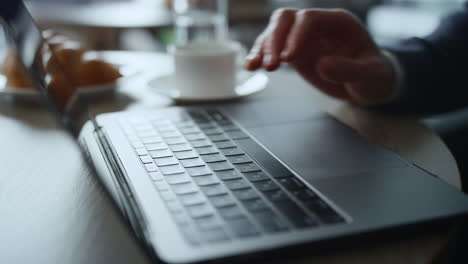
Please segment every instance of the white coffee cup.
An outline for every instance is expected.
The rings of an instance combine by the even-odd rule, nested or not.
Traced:
[[[245,51],[240,43],[232,41],[224,42],[196,42],[181,46],[172,46],[169,50],[173,57],[174,65],[173,84],[180,96],[195,99],[210,99],[231,97],[236,96],[237,76],[240,69],[240,62],[245,54]]]

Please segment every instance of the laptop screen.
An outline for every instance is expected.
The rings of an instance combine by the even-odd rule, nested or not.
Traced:
[[[79,95],[78,90],[70,80],[60,62],[52,44],[48,43],[44,37],[42,32],[36,24],[22,1],[16,0],[2,0],[0,7],[0,22],[3,26],[7,37],[12,47],[12,52],[15,52],[25,70],[26,70],[33,84],[45,99],[44,100],[60,120],[62,125],[75,136],[77,136],[82,125],[88,118],[84,100]]]

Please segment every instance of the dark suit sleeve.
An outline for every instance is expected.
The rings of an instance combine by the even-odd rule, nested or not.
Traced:
[[[404,82],[400,96],[394,101],[376,108],[382,110],[395,112],[421,114],[439,113],[457,109],[468,105],[468,2],[465,9],[446,18],[432,34],[425,38],[412,38],[394,46],[384,48],[393,53],[401,64],[404,75]]]

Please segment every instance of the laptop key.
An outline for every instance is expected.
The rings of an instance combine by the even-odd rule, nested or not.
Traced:
[[[265,231],[265,232],[270,233],[275,233],[288,230],[288,227],[286,223],[276,214],[271,210],[263,210],[265,211],[254,212],[253,215],[254,217]]]
[[[139,148],[143,148],[145,147],[143,143],[139,141],[134,141],[131,143],[132,145],[135,149]]]
[[[219,126],[225,131],[235,131],[240,129],[236,126],[237,125],[232,124],[227,124]]]
[[[174,220],[179,226],[183,226],[188,225],[191,221],[189,217],[183,212],[175,212],[171,214],[173,215]]]
[[[154,181],[159,181],[164,180],[164,179],[163,175],[159,172],[150,172],[149,174],[150,178]]]
[[[155,143],[145,144],[147,150],[150,151],[157,150],[166,149],[168,148],[166,144],[163,142],[159,142],[161,143]]]
[[[182,143],[184,144],[179,144],[171,145],[169,146],[172,151],[174,152],[178,152],[192,150],[192,147],[187,143]]]
[[[230,156],[229,155],[228,159],[232,164],[237,164],[250,163],[254,161],[247,155],[243,154],[242,155]]]
[[[217,122],[230,122],[230,120],[225,117],[219,110],[215,109],[208,109],[207,111],[206,109],[206,113]]]
[[[166,182],[162,181],[157,181],[153,183],[155,184],[153,185],[155,185],[157,190],[162,191],[169,190],[170,188],[169,186]]]
[[[187,172],[190,176],[194,176],[194,177],[203,175],[207,175],[212,174],[212,171],[206,166],[199,166],[201,167],[196,167],[186,168]]]
[[[154,143],[159,143],[163,141],[161,137],[155,136],[151,136],[153,137],[148,137],[142,138],[142,142],[145,144]]]
[[[206,242],[213,243],[220,242],[229,240],[229,238],[225,231],[221,228],[215,228],[217,229],[206,230],[201,233],[201,234]]]
[[[306,188],[306,186],[296,177],[291,177],[287,178],[284,178],[278,179],[278,182],[284,187],[289,190],[296,190]]]
[[[322,222],[326,224],[333,224],[344,223],[345,221],[345,219],[341,216],[335,213],[329,213],[331,214],[320,215],[319,217]]]
[[[194,192],[196,193],[191,193],[187,194],[179,195],[180,202],[185,206],[189,206],[199,204],[205,203],[206,199],[201,192]]]
[[[237,147],[233,148],[220,149],[220,151],[226,156],[232,156],[237,155],[244,154],[244,151]]]
[[[168,183],[172,185],[177,184],[186,183],[191,182],[191,179],[187,174],[184,173],[180,174],[175,174],[164,177],[167,182]]]
[[[167,157],[163,158],[158,158],[154,159],[155,164],[160,167],[164,166],[173,165],[179,164],[179,161],[174,157]]]
[[[203,130],[204,129],[215,128],[217,127],[215,123],[211,122],[206,122],[204,123],[197,123],[198,127]]]
[[[268,199],[269,200],[274,203],[275,202],[289,199],[289,198],[285,192],[281,190],[276,190],[274,191],[264,192],[264,194]]]
[[[178,122],[174,125],[177,125],[175,126],[182,130],[183,129],[189,128],[193,128],[196,127],[194,123],[195,122],[189,121],[181,121],[183,122]]]
[[[248,152],[250,156],[262,165],[273,178],[278,178],[289,177],[293,176],[289,170],[275,158],[262,147],[252,139],[239,139],[233,141]]]
[[[189,126],[187,127],[182,127],[180,128],[180,132],[185,135],[190,134],[195,134],[200,133],[200,131],[197,127],[193,126]]]
[[[316,220],[310,216],[295,203],[291,200],[287,199],[289,200],[277,201],[275,204],[276,206],[286,217],[292,223],[298,228],[304,228],[317,226],[318,224],[317,220]]]
[[[195,223],[200,229],[204,231],[214,229],[220,228],[221,224],[219,220],[214,216],[213,215],[211,216],[195,219]]]
[[[211,185],[219,183],[219,181],[215,176],[211,175],[203,175],[201,176],[193,177],[193,179],[198,186],[204,186]]]
[[[244,214],[240,207],[236,205],[232,205],[232,206],[223,207],[218,209],[219,214],[225,219],[231,219],[240,218],[244,217]]]
[[[151,157],[147,155],[143,156],[140,156],[140,158],[141,162],[145,164],[152,163],[153,163],[153,159]]]
[[[279,186],[277,184],[270,180],[266,180],[262,181],[254,182],[255,187],[259,190],[259,191],[264,192],[276,190],[280,189],[279,188]]]
[[[245,163],[241,164],[238,164],[234,166],[240,171],[243,172],[250,172],[261,171],[261,168],[255,163]]]
[[[222,141],[214,142],[215,144],[219,149],[230,148],[236,147],[236,146],[233,142],[229,140],[230,141]]]
[[[151,164],[144,164],[147,171],[150,172],[154,172],[158,171],[158,167],[153,163],[149,163]]]
[[[251,237],[260,235],[259,231],[256,228],[247,218],[241,218],[237,219],[227,220],[227,222],[229,226],[237,237],[242,237],[240,238],[247,237]]]
[[[228,141],[229,139],[226,135],[222,134],[217,134],[219,135],[208,135],[208,138],[213,142],[224,141]]]
[[[179,164],[175,165],[171,165],[162,167],[159,168],[162,174],[164,175],[179,174],[185,172],[184,168],[180,165]]]
[[[166,139],[170,138],[179,137],[182,135],[176,130],[167,130],[163,132],[160,132],[160,136]]]
[[[148,155],[148,153],[146,149],[144,148],[137,148],[139,149],[135,149],[135,150],[137,154],[137,155],[141,156]]]
[[[205,163],[202,159],[198,158],[191,158],[193,159],[188,159],[180,160],[180,164],[181,163],[183,167],[188,168],[193,167],[204,166],[205,164]]]
[[[257,192],[254,189],[250,188],[246,188],[248,189],[237,190],[233,191],[234,196],[235,196],[240,200],[248,200],[252,199],[259,198],[259,196]]]
[[[190,141],[191,145],[196,148],[201,147],[207,147],[212,146],[212,143],[209,141],[205,139],[201,140],[196,140]]]
[[[160,191],[159,193],[161,197],[164,201],[171,201],[176,199],[176,197],[172,191],[166,190],[162,190],[164,191]]]
[[[201,157],[204,161],[208,163],[213,162],[225,161],[227,159],[224,156],[218,153],[214,154],[202,155]]]
[[[214,196],[224,194],[228,193],[227,192],[226,188],[222,185],[220,184],[216,184],[214,185],[204,186],[200,187],[205,194],[205,195],[210,196]]]
[[[231,190],[237,190],[241,189],[250,188],[250,186],[246,180],[242,179],[235,179],[233,180],[229,180],[224,182],[227,188]]]
[[[204,134],[200,133],[192,133],[194,134],[189,134],[185,135],[185,138],[190,141],[191,140],[201,140],[206,138]]]
[[[241,176],[236,170],[232,169],[231,170],[219,171],[214,173],[222,180],[230,180],[235,179],[242,178]]]
[[[269,176],[263,171],[258,171],[254,172],[250,172],[244,173],[243,174],[248,180],[252,182],[261,181],[269,179]]]
[[[153,137],[158,137],[159,135],[157,131],[151,130],[143,130],[145,131],[137,132],[137,133],[140,138]]]
[[[230,130],[232,131],[227,131],[226,133],[230,138],[235,139],[245,139],[250,137],[242,131],[240,130]]]
[[[168,210],[172,213],[180,213],[184,211],[184,209],[178,201],[174,200],[170,201],[166,201],[166,203],[165,203]]]
[[[259,199],[248,200],[243,202],[243,204],[249,212],[250,211],[258,211],[265,210],[269,209],[269,207],[263,200],[259,198]]]
[[[211,206],[207,203],[205,203],[201,204],[193,205],[186,207],[189,215],[193,218],[199,218],[211,216],[213,215],[213,210]]]
[[[196,122],[210,122],[210,120],[208,116],[203,112],[205,111],[197,110],[190,110],[186,112],[190,115],[190,117]]]
[[[195,151],[191,150],[187,150],[189,151],[184,151],[176,152],[174,153],[176,157],[180,160],[186,159],[190,159],[198,157],[198,155]]]
[[[216,172],[216,171],[220,171],[233,169],[232,165],[229,162],[225,161],[218,161],[220,162],[216,162],[208,163],[208,165],[212,170]]]
[[[195,231],[195,229],[189,226],[188,226],[180,229],[183,236],[188,243],[194,245],[194,246],[202,244],[201,243],[200,237],[198,233],[198,232]]]
[[[189,183],[185,183],[173,185],[172,186],[173,191],[178,195],[188,194],[190,193],[194,193],[198,191],[198,188],[191,182]]]
[[[225,195],[221,195],[209,197],[210,202],[211,202],[214,207],[219,208],[229,206],[237,204],[236,203],[233,197],[229,194],[223,194]]]
[[[317,198],[306,201],[303,203],[305,207],[309,209],[311,211],[319,215],[323,212],[328,213],[331,209],[328,204],[319,198],[317,196]]]
[[[202,129],[205,134],[208,135],[216,135],[223,134],[223,131],[220,129],[216,127],[210,127]]]
[[[199,153],[197,154],[203,155],[219,153],[219,151],[215,148],[211,146],[207,146],[209,147],[196,147],[195,150]]]
[[[158,158],[169,157],[173,156],[172,151],[168,149],[164,149],[162,150],[158,150],[150,151],[149,153],[152,158]]]
[[[182,137],[179,136],[179,137],[166,138],[165,141],[168,145],[173,145],[186,143],[186,140]]]
[[[310,201],[316,199],[318,199],[318,197],[312,190],[308,189],[301,189],[299,190],[294,190],[290,192],[294,195],[292,196],[294,196],[301,201]]]

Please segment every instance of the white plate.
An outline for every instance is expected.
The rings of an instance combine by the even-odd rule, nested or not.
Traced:
[[[256,93],[261,91],[266,88],[268,82],[268,78],[265,73],[261,72],[252,73],[244,71],[241,71],[237,86],[235,90],[236,95],[230,95],[222,97],[208,98],[193,97],[180,95],[179,91],[174,87],[173,74],[159,76],[149,81],[149,86],[155,90],[158,93],[162,94],[171,98],[176,101],[185,102],[205,102],[221,100],[231,100],[240,98],[248,96]]]
[[[80,87],[78,87],[79,93],[83,95],[90,96],[94,96],[114,91],[119,85],[119,83],[123,81],[127,78],[136,74],[138,74],[136,70],[130,67],[114,64],[112,63],[118,70],[122,76],[115,81],[110,83]],[[13,96],[19,99],[35,99],[39,97],[39,93],[36,89],[30,88],[20,88],[12,87],[7,85],[7,79],[4,75],[0,74],[0,95],[6,95]]]

